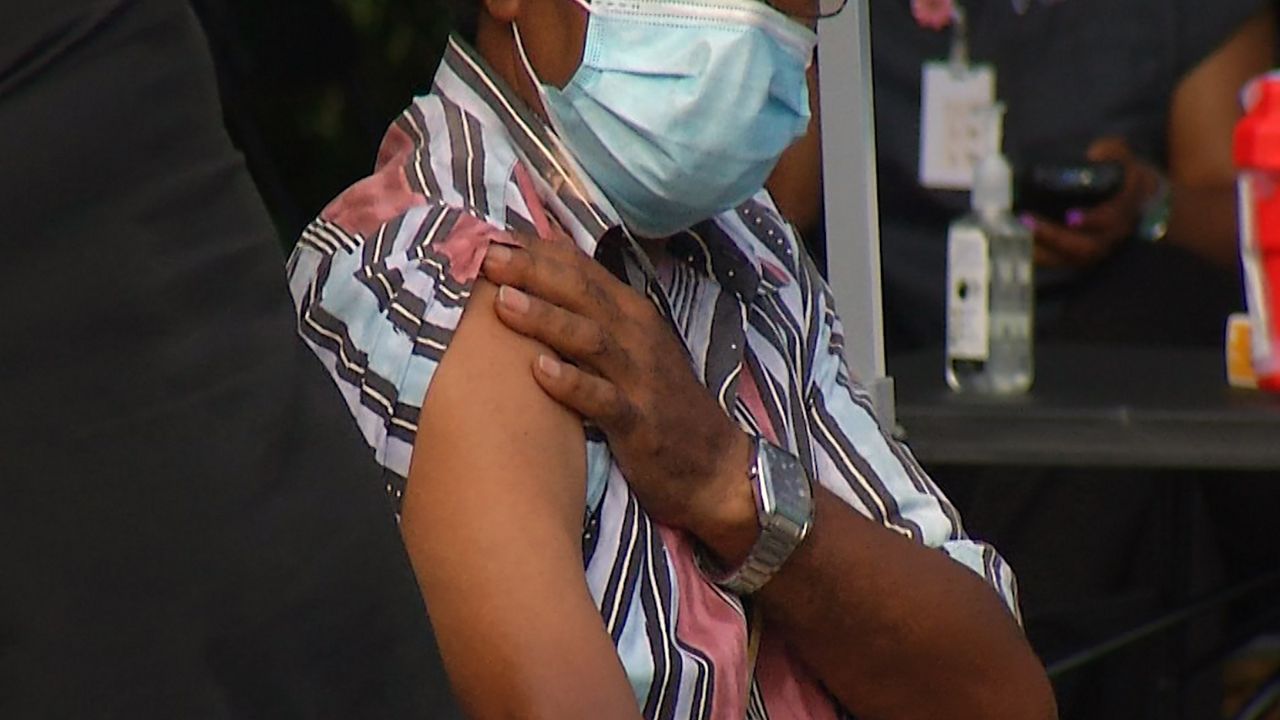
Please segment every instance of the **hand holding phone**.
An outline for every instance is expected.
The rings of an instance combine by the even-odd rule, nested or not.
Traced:
[[[1041,162],[1032,164],[1018,175],[1016,193],[1018,210],[1032,213],[1056,222],[1065,223],[1069,212],[1092,208],[1116,196],[1125,184],[1125,165],[1118,161],[1082,162],[1075,163]]]
[[[1044,163],[1037,174],[1034,164],[1028,165],[1019,178],[1017,208],[1035,235],[1036,264],[1045,267],[1083,268],[1095,265],[1111,255],[1121,245],[1135,236],[1146,204],[1161,185],[1160,173],[1155,167],[1136,156],[1123,138],[1109,137],[1093,142],[1082,163]]]

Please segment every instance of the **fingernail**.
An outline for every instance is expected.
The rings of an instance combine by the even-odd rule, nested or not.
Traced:
[[[529,307],[529,298],[525,293],[511,286],[502,286],[499,290],[498,300],[508,308],[517,312],[523,313],[527,311]]]
[[[1079,227],[1084,223],[1085,211],[1080,209],[1074,209],[1068,211],[1065,216],[1065,222],[1068,227],[1074,229]]]
[[[561,363],[546,355],[540,355],[538,359],[538,367],[541,372],[552,378],[558,379],[562,373]]]
[[[1035,231],[1036,226],[1036,220],[1030,213],[1025,213],[1019,216],[1019,220],[1023,226],[1029,230]]]
[[[497,265],[503,265],[510,261],[513,252],[502,244],[491,244],[488,249],[485,262]]]

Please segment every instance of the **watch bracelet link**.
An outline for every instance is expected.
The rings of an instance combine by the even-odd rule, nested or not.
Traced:
[[[722,588],[739,595],[750,595],[762,588],[778,571],[785,562],[806,537],[812,525],[813,516],[811,511],[805,523],[799,524],[780,514],[772,513],[766,521],[761,496],[764,490],[760,476],[762,456],[760,444],[767,441],[757,439],[750,480],[757,503],[758,519],[761,523],[760,533],[742,564],[733,570],[726,572],[717,567],[717,563],[706,555],[706,551],[699,546],[695,555],[699,568],[708,579]]]
[[[803,540],[809,528],[809,523],[799,528],[793,523],[786,522],[793,528],[798,538],[795,542],[790,542],[773,533],[762,531],[744,563],[735,571],[726,576],[710,578],[723,588],[740,595],[750,595],[762,588],[777,572]]]

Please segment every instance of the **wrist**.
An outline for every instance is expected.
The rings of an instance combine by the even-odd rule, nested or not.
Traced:
[[[754,457],[754,441],[746,434],[734,427],[732,438],[717,464],[717,470],[691,508],[690,519],[686,527],[701,543],[715,561],[723,567],[736,567],[744,561],[761,533],[754,492],[751,486],[750,472]]]
[[[720,556],[718,562],[707,547],[699,557],[699,564],[705,576],[724,589],[740,595],[752,595],[770,581],[805,539],[812,526],[814,513],[813,485],[800,460],[791,453],[757,437],[751,444],[751,463],[747,481],[755,508],[756,528],[747,533],[739,510],[726,516],[732,523],[719,526],[718,542],[711,543]],[[753,537],[753,541],[743,554],[744,543]]]

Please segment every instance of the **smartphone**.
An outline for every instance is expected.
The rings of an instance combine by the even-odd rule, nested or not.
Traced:
[[[1019,212],[1031,212],[1057,222],[1064,222],[1067,214],[1072,210],[1090,208],[1115,196],[1123,187],[1125,179],[1124,165],[1118,162],[1082,162],[1074,163],[1040,162],[1031,165],[1015,176],[1015,204]]]

